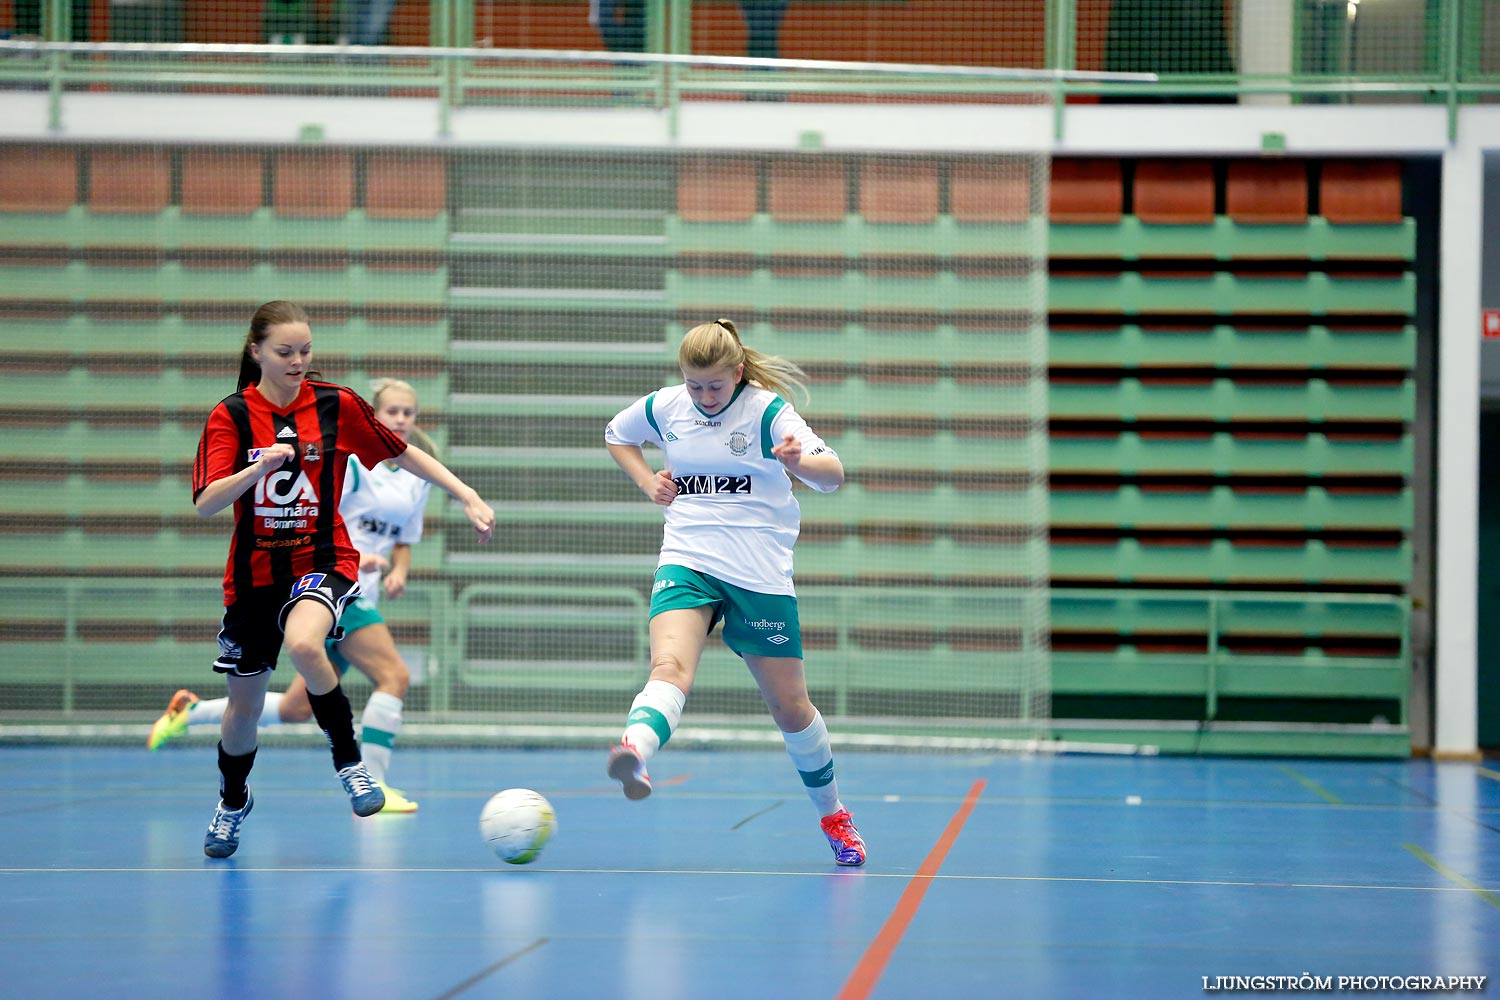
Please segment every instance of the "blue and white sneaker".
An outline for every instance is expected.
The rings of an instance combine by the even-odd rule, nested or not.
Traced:
[[[647,773],[644,761],[639,752],[628,740],[622,740],[621,745],[612,746],[608,761],[607,772],[611,778],[621,782],[624,794],[629,800],[640,800],[649,796],[652,791],[651,781]]]
[[[349,796],[354,813],[362,817],[369,816],[381,811],[385,805],[386,799],[383,789],[369,774],[363,761],[348,766],[336,772]]]
[[[219,801],[204,840],[204,854],[216,858],[226,858],[234,854],[239,844],[240,827],[243,821],[250,813],[253,807],[253,794],[247,793],[247,800],[243,808],[236,810],[227,809],[222,800]]]
[[[852,818],[846,809],[841,809],[835,813],[821,818],[821,827],[835,855],[837,865],[845,866],[859,866],[864,864],[866,859],[866,848],[863,840],[852,822]]]

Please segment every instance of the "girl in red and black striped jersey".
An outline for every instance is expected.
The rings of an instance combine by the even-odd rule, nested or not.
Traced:
[[[357,814],[370,815],[384,807],[384,794],[365,769],[355,738],[350,705],[325,651],[324,639],[339,636],[342,609],[357,593],[359,557],[337,512],[349,456],[354,455],[369,469],[386,460],[446,490],[459,501],[483,542],[494,532],[495,514],[479,495],[432,456],[408,444],[378,421],[369,405],[351,389],[319,381],[311,371],[312,335],[306,312],[290,302],[272,301],[256,310],[242,353],[238,392],[221,401],[210,414],[193,467],[193,497],[199,515],[206,517],[234,504],[234,527],[224,581],[225,609],[214,670],[227,675],[228,694],[219,743],[220,799],[203,845],[208,856],[227,857],[237,849],[240,826],[254,804],[247,784],[257,748],[257,726],[270,676],[283,646],[305,683],[316,721],[329,740],[335,768]]]

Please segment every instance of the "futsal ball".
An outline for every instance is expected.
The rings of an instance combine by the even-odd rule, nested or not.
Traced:
[[[481,812],[479,825],[482,835],[498,857],[510,864],[526,864],[538,857],[558,828],[555,810],[542,795],[530,789],[512,788],[497,793],[487,801]]]

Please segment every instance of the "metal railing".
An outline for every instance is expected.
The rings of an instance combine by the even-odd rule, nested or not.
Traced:
[[[73,0],[45,0],[42,41],[0,41],[0,88],[45,88],[51,96],[48,127],[62,127],[62,94],[89,89],[207,90],[256,87],[279,93],[383,94],[391,90],[432,96],[438,104],[439,134],[446,134],[453,110],[496,100],[626,102],[675,111],[685,96],[722,94],[990,95],[998,99],[1029,95],[1059,104],[1074,99],[1232,100],[1279,95],[1292,102],[1419,102],[1457,107],[1500,95],[1500,44],[1486,42],[1489,18],[1480,0],[1428,0],[1418,21],[1360,29],[1359,0],[1303,0],[1293,5],[1290,22],[1252,36],[1246,26],[1258,8],[1247,4],[1224,28],[1241,46],[1260,45],[1268,58],[1252,60],[1245,50],[1228,53],[1232,71],[1198,72],[1191,62],[1155,65],[1149,52],[1125,60],[1141,72],[1117,73],[1098,24],[1083,21],[1074,0],[1036,0],[1045,18],[1046,38],[1024,57],[1031,65],[1006,67],[837,62],[817,59],[754,59],[692,52],[691,0],[646,0],[643,52],[476,47],[473,0],[435,0],[430,6],[430,47],[322,45],[179,45],[69,40]],[[1399,48],[1394,41],[1416,30],[1421,40]]]
[[[1143,654],[1139,665],[1161,676],[1142,688],[1141,694],[1162,694],[1167,684],[1205,700],[1203,721],[1213,722],[1225,696],[1384,699],[1397,703],[1396,725],[1405,725],[1411,662],[1411,603],[1404,597],[1370,594],[1109,589],[1046,589],[1055,631],[1087,619],[1095,631],[1138,634],[1142,643],[1162,642],[1156,632],[1192,633],[1194,649]],[[182,686],[210,681],[211,627],[220,596],[217,579],[0,578],[0,625],[8,636],[0,646],[0,709],[6,717],[70,721],[99,699],[86,697],[86,688]],[[453,697],[458,686],[559,686],[566,689],[615,688],[628,696],[645,676],[647,658],[647,603],[636,588],[419,581],[382,609],[402,645],[423,652],[427,669],[417,685],[428,689],[426,721],[441,722],[462,710]],[[806,627],[820,628],[835,641],[812,655],[834,696],[829,708],[845,711],[851,690],[872,680],[857,667],[870,653],[854,633],[870,627],[867,588],[805,587]],[[608,630],[617,634],[612,661],[568,664],[567,670],[545,669],[521,655],[489,662],[475,658],[505,650],[469,633],[496,629],[544,630],[556,637]],[[1235,651],[1225,637],[1246,640],[1278,621],[1289,633],[1298,614],[1333,627],[1303,623],[1304,652],[1278,653]],[[1082,663],[1113,671],[1123,665],[1115,653],[1054,653],[1054,688]],[[1358,640],[1372,635],[1384,643],[1384,653],[1344,654],[1312,648],[1325,637],[1332,646]],[[965,663],[1013,661],[1016,650],[958,652]],[[979,608],[977,593],[958,589],[949,596]],[[185,626],[202,623],[203,638],[177,638]],[[955,630],[994,623],[983,616],[975,622],[947,621]],[[427,635],[425,641],[403,642],[400,637],[415,626]],[[921,690],[920,670],[909,675],[911,690]],[[906,652],[917,665],[932,655]],[[1123,608],[1129,621],[1111,620]],[[557,637],[560,654],[571,646]]]

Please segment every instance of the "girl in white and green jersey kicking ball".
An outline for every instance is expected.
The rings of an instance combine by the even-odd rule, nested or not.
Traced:
[[[722,319],[690,329],[680,346],[678,360],[684,381],[644,396],[611,419],[604,436],[611,456],[648,498],[665,509],[663,539],[650,605],[651,675],[631,707],[620,743],[610,750],[607,769],[631,800],[645,799],[653,791],[645,765],[676,730],[710,631],[722,619],[724,644],[741,656],[756,681],[821,823],[838,865],[863,865],[865,845],[839,798],[827,726],[808,696],[792,570],[792,550],[800,529],[800,507],[792,492],[792,476],[819,492],[834,492],[845,480],[840,458],[815,434],[786,398],[806,377],[794,363],[746,348],[731,321]],[[647,441],[663,449],[664,468],[654,471],[641,450]]]
[[[386,782],[393,746],[402,725],[403,703],[411,681],[409,673],[377,608],[379,594],[398,599],[404,592],[410,565],[410,546],[421,540],[424,512],[431,484],[387,462],[367,471],[352,457],[339,509],[353,545],[362,554],[359,581],[361,596],[348,605],[341,620],[345,638],[328,644],[328,657],[342,674],[352,664],[376,685],[362,714],[361,755],[372,778],[385,789],[387,813],[415,812],[419,806]],[[166,712],[154,723],[146,743],[152,751],[195,726],[220,724],[227,698],[204,700],[186,689],[174,693]],[[404,440],[413,440],[430,454],[435,450],[431,441],[415,424],[418,408],[416,392],[407,382],[383,378],[373,385],[373,405],[378,419]],[[304,722],[312,716],[304,682],[298,675],[283,694],[267,693],[260,726]]]

